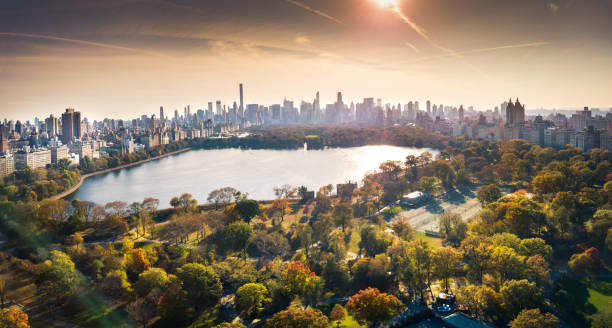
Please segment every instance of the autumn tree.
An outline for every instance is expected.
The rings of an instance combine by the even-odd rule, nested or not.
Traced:
[[[500,292],[502,299],[502,308],[508,318],[512,318],[518,314],[522,310],[542,307],[543,297],[542,289],[538,287],[535,283],[524,280],[512,280],[505,282],[503,286],[500,288]]]
[[[292,209],[289,205],[289,200],[286,198],[278,198],[273,201],[271,209],[274,212],[278,213],[281,217],[281,222],[285,220],[284,219],[285,215],[288,215],[292,213]]]
[[[358,320],[362,322],[367,322],[372,324],[376,324],[387,320],[398,314],[403,306],[402,302],[395,297],[381,292],[375,288],[368,288],[359,292],[350,298],[346,306],[349,312]]]
[[[28,315],[24,312],[14,307],[5,309],[0,307],[0,327],[5,328],[28,328],[30,327],[29,323],[29,319]]]
[[[513,328],[560,328],[561,326],[558,319],[550,313],[541,313],[539,309],[530,309],[521,311],[515,319],[510,322],[509,326]]]
[[[245,252],[249,240],[253,233],[252,227],[248,223],[239,221],[233,223],[229,225],[225,233],[225,240],[232,250],[241,252]]]
[[[148,295],[152,290],[156,289],[163,290],[169,285],[170,281],[168,275],[164,269],[160,268],[151,268],[139,274],[138,279],[134,285],[135,290],[142,296]]]
[[[462,258],[461,252],[456,249],[452,247],[442,247],[435,249],[432,253],[432,258],[433,272],[435,276],[442,280],[444,289],[448,294],[449,286],[449,281],[451,277],[453,277],[459,268],[459,264]]]
[[[453,213],[448,213],[446,212],[438,217],[438,223],[440,236],[446,240],[449,243],[455,246],[459,246],[462,240],[467,236],[467,232],[468,228],[466,223],[463,220],[460,215]]]
[[[345,228],[350,222],[353,218],[353,207],[348,203],[345,202],[337,204],[334,208],[333,213],[334,220],[335,218],[336,223],[342,227],[342,231],[345,232]]]
[[[470,236],[462,241],[460,250],[461,249],[464,255],[464,261],[466,262],[468,270],[468,278],[477,283],[481,284],[483,280],[483,277],[489,266],[490,255],[492,248],[490,244],[485,238],[477,236]]]
[[[492,288],[485,285],[469,285],[460,288],[457,293],[457,302],[466,306],[470,312],[478,318],[484,318],[499,313],[501,304],[501,295]]]
[[[329,324],[329,320],[320,310],[309,307],[305,309],[298,307],[290,307],[289,309],[278,312],[265,322],[264,328],[327,328]]]
[[[235,196],[238,192],[237,190],[231,187],[222,187],[224,188],[216,189],[209,193],[207,200],[210,203],[215,203],[215,210],[217,210],[219,205],[225,206],[229,204],[234,200]]]
[[[404,240],[408,241],[413,238],[414,234],[414,230],[412,228],[409,221],[406,217],[402,216],[401,216],[391,224],[391,227],[396,234],[401,238]]]

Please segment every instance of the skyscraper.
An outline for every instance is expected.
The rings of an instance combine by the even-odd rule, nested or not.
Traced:
[[[4,133],[4,131],[0,131],[0,155],[2,155],[4,153],[9,151],[8,139],[6,137]]]
[[[240,100],[240,105],[238,113],[239,119],[242,119],[244,116],[244,106],[243,89],[243,85],[242,82],[239,86]]]
[[[164,119],[164,113],[163,106],[160,106],[160,114],[159,118],[161,122],[162,121],[163,123]]]
[[[72,143],[76,139],[81,139],[81,112],[76,111],[72,108],[68,108],[62,115],[62,143],[67,144]]]

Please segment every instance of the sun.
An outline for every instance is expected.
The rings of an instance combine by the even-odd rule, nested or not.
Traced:
[[[398,7],[398,0],[373,0],[380,6],[390,8],[394,8]]]

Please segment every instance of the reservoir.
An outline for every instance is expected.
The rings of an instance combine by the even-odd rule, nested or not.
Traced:
[[[135,166],[91,177],[85,180],[83,184],[70,198],[91,201],[102,205],[108,202],[119,200],[129,203],[142,200],[146,197],[153,197],[160,200],[160,208],[170,207],[169,202],[172,197],[179,196],[183,193],[190,193],[200,203],[206,203],[207,196],[213,190],[228,186],[249,194],[249,198],[260,200],[268,200],[276,198],[272,188],[287,184],[296,187],[304,185],[310,190],[318,190],[321,186],[351,181],[360,182],[366,172],[377,169],[382,162],[389,160],[398,160],[403,162],[408,155],[419,155],[426,151],[436,155],[438,151],[426,148],[414,148],[377,145],[348,148],[333,148],[321,150],[257,150],[239,149],[193,150]]]

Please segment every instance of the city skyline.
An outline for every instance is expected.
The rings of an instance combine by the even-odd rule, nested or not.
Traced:
[[[576,109],[585,106],[606,109],[612,106],[612,96],[608,91],[612,74],[611,22],[606,17],[612,5],[611,1],[516,1],[505,3],[472,0],[459,3],[447,1],[306,1],[261,0],[256,3],[236,0],[219,2],[110,0],[103,3],[61,0],[51,3],[32,1],[8,2],[0,5],[0,109],[5,117],[45,117],[48,112],[59,113],[69,106],[87,112],[90,120],[108,117],[129,117],[155,112],[156,108],[179,109],[188,104],[204,107],[207,102],[219,100],[229,105],[238,100],[236,84],[245,83],[244,104],[274,104],[284,97],[296,101],[312,101],[314,92],[321,91],[321,103],[333,103],[337,91],[342,90],[346,100],[360,101],[365,97],[381,98],[386,102],[394,104],[412,99],[474,106],[478,109],[492,108],[508,95],[518,95],[527,102],[527,109],[541,108]]]

